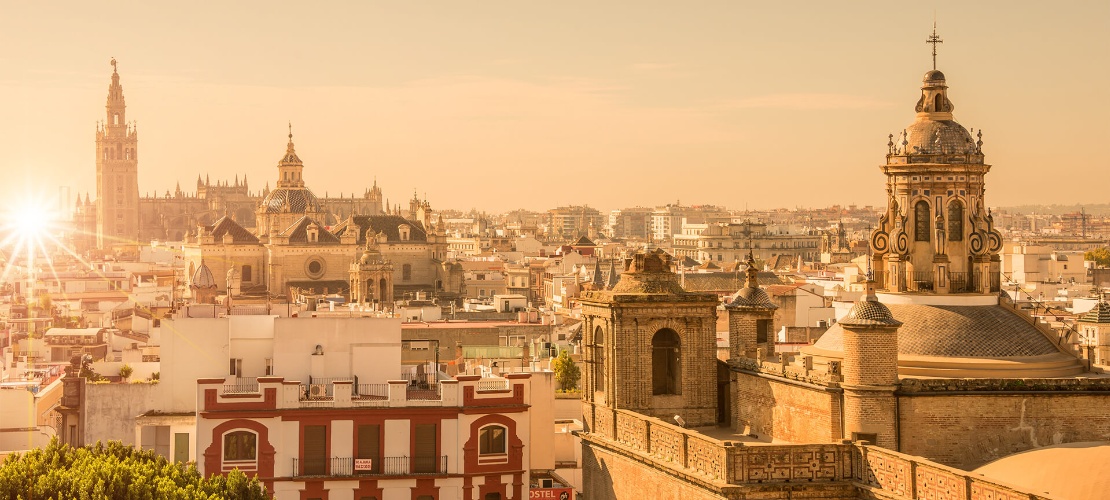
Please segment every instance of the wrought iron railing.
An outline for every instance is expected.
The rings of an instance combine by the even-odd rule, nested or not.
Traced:
[[[911,291],[930,291],[934,290],[934,275],[932,271],[913,271],[911,278],[907,284],[907,288]]]
[[[406,399],[411,400],[437,400],[441,399],[440,392],[440,388],[434,375],[420,373],[404,372],[401,375],[401,380],[406,380],[408,383],[406,387]]]
[[[979,274],[976,270],[969,272],[949,272],[950,290],[955,293],[968,292],[977,292],[979,283]]]
[[[358,384],[354,386],[354,392],[351,396],[356,399],[367,399],[374,400],[378,399],[387,400],[389,397],[389,384]]]
[[[241,377],[234,379],[234,384],[225,384],[223,387],[223,394],[255,394],[259,392],[259,387],[257,378],[249,377]]]

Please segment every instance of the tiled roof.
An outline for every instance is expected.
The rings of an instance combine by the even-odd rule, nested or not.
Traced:
[[[923,356],[1001,358],[1055,354],[1059,351],[1048,338],[1016,313],[999,306],[940,306],[913,304],[891,304],[886,305],[894,319],[903,323],[898,332],[898,354]],[[839,323],[830,328],[813,347],[833,351],[843,351],[843,330]]]
[[[317,213],[321,212],[320,204],[316,196],[308,188],[276,188],[263,199],[260,206],[268,213],[305,213],[309,212],[313,213]]]
[[[326,245],[333,244],[340,244],[340,239],[326,229],[324,225],[306,216],[302,216],[301,218],[282,232],[280,236],[288,237],[290,243],[298,243],[305,244],[309,243],[307,229],[309,225],[315,223],[318,229],[318,235],[317,242],[313,243]]]
[[[1110,323],[1110,304],[1100,300],[1095,306],[1081,317],[1078,321],[1086,323]]]
[[[219,219],[211,226],[205,227],[210,231],[216,242],[221,242],[225,234],[231,234],[233,244],[259,244],[258,238],[248,230],[244,228],[237,223],[230,217],[225,215]]]
[[[746,277],[732,272],[717,272],[713,273],[685,273],[683,286],[688,291],[732,293],[746,286]],[[758,272],[758,279],[761,284],[781,284],[779,277],[771,272]]]
[[[401,242],[398,228],[402,225],[406,225],[411,228],[409,241],[427,242],[427,234],[422,224],[394,215],[360,215],[341,222],[333,232],[337,236],[341,237],[348,231],[358,231],[357,242],[360,246],[365,244],[366,232],[371,229],[375,233],[385,233],[388,243]],[[352,220],[356,227],[349,226]]]

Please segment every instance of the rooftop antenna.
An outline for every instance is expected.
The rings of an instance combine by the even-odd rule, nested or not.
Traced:
[[[936,70],[937,44],[944,42],[937,34],[936,29],[936,14],[934,13],[933,31],[931,36],[927,38],[926,43],[932,44],[932,52],[933,70]]]
[[[873,254],[872,253],[873,250],[869,240],[868,245],[868,253],[866,275],[866,281],[870,282],[874,280],[874,275],[872,267]],[[869,237],[872,230],[872,226],[868,223],[867,229],[867,233]]]

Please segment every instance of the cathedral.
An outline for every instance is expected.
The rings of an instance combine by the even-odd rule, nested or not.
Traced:
[[[1002,242],[984,198],[987,172],[981,132],[973,134],[954,120],[947,77],[935,68],[924,75],[914,121],[900,134],[890,134],[885,165],[888,206],[870,237],[873,253],[862,299],[835,304],[838,319],[817,342],[796,352],[774,352],[774,305],[760,284],[750,256],[747,283],[720,312],[728,316],[728,348],[716,352],[712,324],[716,310],[713,299],[683,290],[662,253],[646,253],[629,258],[616,289],[583,293],[585,385],[582,445],[584,491],[599,499],[759,498],[884,499],[948,498],[981,499],[1046,498],[974,472],[980,466],[1027,451],[1055,447],[1058,452],[1103,444],[1110,433],[1110,378],[1090,366],[1051,329],[1000,294],[998,255]],[[1091,313],[1084,328],[1098,328],[1099,314]]]
[[[342,295],[348,299],[386,309],[396,300],[420,295],[454,301],[463,295],[462,269],[446,260],[446,235],[442,222],[433,228],[430,203],[414,196],[403,216],[399,205],[390,211],[376,182],[359,197],[318,198],[304,181],[304,164],[295,151],[291,124],[285,153],[278,162],[275,187],[251,191],[245,175],[230,182],[197,178],[196,190],[190,194],[178,187],[162,196],[138,196],[137,132],[134,123],[125,122],[125,102],[115,59],[108,97],[106,121],[97,126],[97,199],[78,199],[74,213],[77,232],[74,243],[80,252],[133,248],[154,240],[179,242],[188,265],[189,288],[195,292],[194,300],[214,301],[219,294],[255,300],[310,295]]]

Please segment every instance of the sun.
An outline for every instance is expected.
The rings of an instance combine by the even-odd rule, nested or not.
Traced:
[[[15,208],[9,215],[8,225],[18,238],[35,240],[39,241],[49,233],[55,221],[53,211],[39,203],[31,202],[26,202]]]

